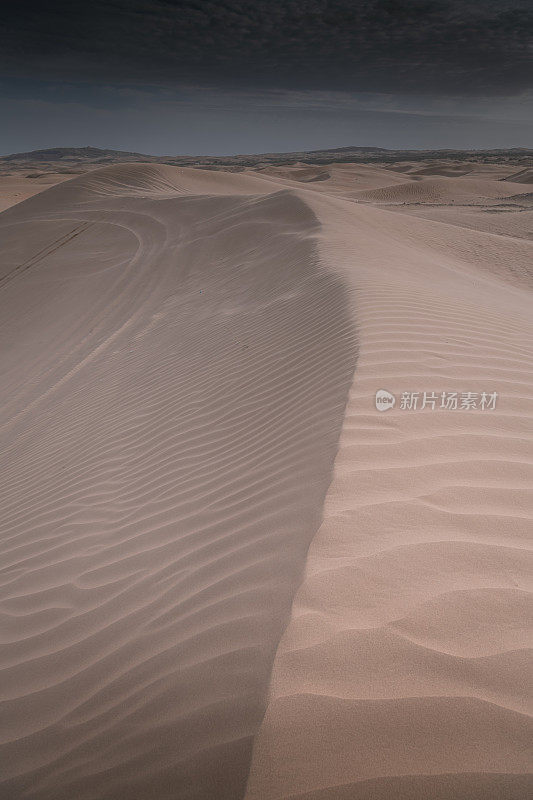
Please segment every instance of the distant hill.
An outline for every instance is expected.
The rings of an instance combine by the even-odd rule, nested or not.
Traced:
[[[504,159],[525,169],[532,164],[533,150],[521,148],[486,150],[396,150],[367,146],[351,146],[329,149],[280,153],[242,154],[231,156],[156,156],[133,152],[87,146],[78,148],[60,147],[12,154],[0,157],[0,171],[40,170],[46,172],[54,171],[66,173],[83,171],[107,164],[129,162],[146,162],[238,171],[247,167],[280,166],[295,163],[312,164],[373,162],[386,164],[404,161],[424,161],[441,158],[463,161],[474,161],[487,162]]]
[[[59,148],[43,149],[26,152],[12,154],[0,157],[0,161],[8,162],[25,160],[38,161],[58,161],[65,160],[88,161],[92,162],[99,159],[106,160],[110,159],[115,160],[150,160],[155,157],[133,152],[105,149],[88,146],[79,148]]]

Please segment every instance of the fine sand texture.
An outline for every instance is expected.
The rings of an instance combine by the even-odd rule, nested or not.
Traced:
[[[4,173],[0,172],[0,212],[25,200],[30,197],[43,191],[52,186],[65,180],[71,179],[72,175],[59,174],[54,172],[44,173],[19,174],[15,173]]]
[[[524,800],[533,793],[531,702],[533,471],[533,251],[528,176],[514,166],[437,162],[396,165],[291,165],[230,173],[148,164],[123,164],[96,170],[48,188],[0,213],[1,404],[0,585],[1,796],[11,800]],[[440,393],[498,393],[495,408],[440,408]],[[374,394],[382,388],[397,396],[394,409],[377,411]],[[401,408],[403,392],[419,393],[418,409]],[[436,407],[419,408],[424,391],[437,394]]]
[[[532,247],[530,241],[436,222],[308,193],[308,201],[322,222],[321,251],[324,259],[336,265],[350,286],[360,350],[322,525],[311,546],[304,576],[274,663],[268,709],[256,741],[246,800],[390,800],[523,799],[532,795],[531,669],[533,481],[533,390]],[[432,392],[498,392],[495,410],[401,410],[401,392]],[[380,388],[396,394],[397,406],[383,413],[375,410],[374,395]]]
[[[219,175],[167,167],[113,167],[55,188],[2,214],[3,268],[2,501],[2,797],[62,800],[243,797],[253,739],[263,716],[272,660],[327,490],[357,350],[343,282],[321,264],[314,237],[319,223],[303,200],[252,177]]]

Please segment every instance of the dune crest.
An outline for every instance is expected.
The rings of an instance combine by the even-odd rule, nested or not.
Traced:
[[[4,341],[10,344],[2,365],[2,570],[0,606],[2,617],[2,795],[11,800],[149,800],[240,797],[244,794],[252,742],[264,712],[272,658],[287,617],[310,541],[319,524],[355,361],[353,328],[342,280],[322,266],[316,246],[319,222],[304,201],[258,178],[215,174],[169,167],[130,165],[103,169],[51,189],[3,213],[0,222],[4,250],[1,298]]]

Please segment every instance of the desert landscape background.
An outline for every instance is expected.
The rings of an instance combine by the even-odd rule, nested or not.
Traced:
[[[2,795],[9,800],[197,800],[204,799],[291,800],[521,800],[531,796],[531,575],[533,399],[533,163],[531,151],[409,153],[370,148],[183,161],[87,148],[21,154],[0,159],[1,324],[2,348],[1,457]],[[401,408],[403,392],[498,393],[496,408]],[[380,388],[396,395],[396,406],[382,414],[373,401]]]

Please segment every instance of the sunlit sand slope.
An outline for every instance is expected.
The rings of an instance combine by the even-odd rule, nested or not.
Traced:
[[[256,740],[246,800],[503,800],[524,800],[532,795],[531,669],[533,482],[533,342],[532,243],[314,195],[311,204],[322,223],[321,252],[356,289],[351,296],[361,347],[322,524],[309,550],[304,581],[295,597],[291,618],[274,661],[269,707]],[[499,393],[495,409],[440,410],[440,392],[452,392]],[[373,401],[379,388],[396,394],[396,407],[381,413]],[[419,393],[418,410],[401,409],[401,393]],[[437,406],[420,409],[424,391],[437,393]]]
[[[0,686],[3,699],[1,795],[8,800],[174,800],[199,798],[236,799],[244,794],[252,742],[262,718],[273,655],[284,626],[311,538],[319,526],[355,360],[353,329],[342,280],[323,268],[315,242],[320,225],[304,201],[258,178],[137,165],[109,168],[51,189],[0,215],[2,353],[1,628]]]

